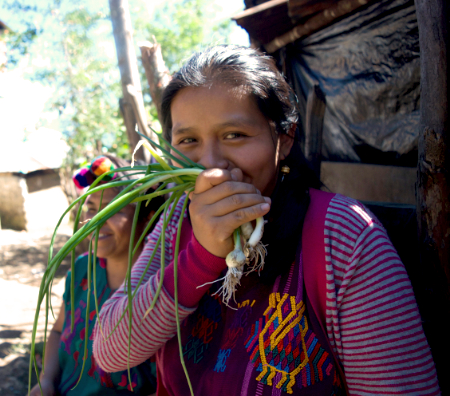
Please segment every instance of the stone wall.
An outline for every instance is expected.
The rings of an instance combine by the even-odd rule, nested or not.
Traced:
[[[57,171],[53,170],[43,170],[30,173],[26,175],[18,173],[0,173],[0,212],[1,228],[6,229],[34,231],[34,230],[53,229],[56,225],[60,217],[68,207],[68,200],[61,187],[59,175]],[[63,222],[63,224],[68,224],[68,216]]]
[[[6,173],[0,173],[0,214],[1,228],[5,229],[22,230],[26,229],[26,216],[24,204],[25,203],[25,199],[28,194],[26,182],[24,176],[19,173],[4,172]]]

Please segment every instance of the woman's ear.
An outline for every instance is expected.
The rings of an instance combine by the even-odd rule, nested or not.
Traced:
[[[279,156],[280,154],[280,160],[284,160],[289,154],[292,148],[294,142],[295,132],[297,125],[295,122],[294,124],[292,124],[289,130],[286,134],[280,134],[280,151]]]

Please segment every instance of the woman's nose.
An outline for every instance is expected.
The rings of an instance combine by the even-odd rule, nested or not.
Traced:
[[[202,165],[207,169],[215,168],[224,169],[228,169],[230,166],[230,164],[219,144],[215,143],[208,143],[210,144],[205,144],[201,151],[198,162]]]

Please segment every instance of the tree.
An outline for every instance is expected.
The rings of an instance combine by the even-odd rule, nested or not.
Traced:
[[[38,80],[53,87],[54,94],[47,108],[58,113],[58,125],[48,125],[47,120],[42,120],[42,125],[62,130],[70,147],[66,163],[78,166],[82,162],[105,150],[122,157],[130,158],[130,150],[124,125],[119,111],[118,100],[121,95],[120,76],[114,51],[112,31],[107,2],[98,3],[81,0],[66,2],[55,0],[39,1],[34,4],[34,0],[7,1],[6,6],[14,10],[14,15],[20,15],[22,30],[18,29],[10,36],[9,67],[14,67],[20,59],[27,57],[32,68],[29,78]],[[149,40],[154,34],[162,46],[164,56],[172,73],[178,67],[183,59],[206,44],[225,42],[230,28],[230,21],[218,22],[214,20],[216,10],[205,0],[176,0],[164,3],[156,9],[150,19],[136,9],[145,7],[142,0],[130,0],[131,17],[135,32],[135,43],[140,40]],[[156,109],[152,104],[143,68],[141,67],[141,81],[145,93],[144,100],[150,121],[157,120]]]
[[[216,20],[215,15],[221,10],[213,3],[206,0],[175,0],[168,2],[164,2],[160,7],[156,8],[150,20],[141,16],[134,19],[136,41],[153,41],[153,36],[161,47],[162,56],[170,72],[174,72],[180,68],[184,60],[195,52],[210,45],[228,43],[231,27],[231,20]],[[147,102],[150,102],[149,110],[152,116],[154,126],[158,129],[156,106],[152,105],[147,81],[142,83]],[[140,76],[146,76],[143,68]],[[137,15],[146,15],[141,12]]]
[[[140,40],[150,40],[153,35],[161,46],[164,59],[170,71],[174,72],[180,67],[184,60],[194,52],[210,45],[227,43],[231,28],[231,20],[216,21],[215,16],[220,9],[213,3],[206,0],[174,0],[165,2],[156,9],[150,21],[143,18],[138,18],[135,23],[136,37]]]

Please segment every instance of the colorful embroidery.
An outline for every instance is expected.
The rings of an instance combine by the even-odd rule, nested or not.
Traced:
[[[343,385],[340,377],[335,370],[334,375],[332,391],[332,395],[330,396],[339,396],[344,395],[346,394],[343,388]]]
[[[238,339],[242,334],[243,330],[246,326],[254,304],[256,300],[251,301],[246,299],[243,303],[238,303],[238,310],[234,316],[233,321],[231,325],[226,334],[224,343],[219,351],[216,364],[214,368],[214,372],[224,372],[226,368],[226,360],[230,355],[231,349],[235,347]]]
[[[196,319],[197,319],[196,323],[192,330],[186,343],[183,347],[183,354],[187,356],[187,359],[193,359],[194,363],[197,363],[203,359],[203,355],[213,338],[213,334],[217,327],[222,317],[220,299],[217,295],[213,296],[208,292],[203,298],[199,306]]]
[[[325,376],[329,376],[333,367],[330,356],[320,345],[315,335],[309,327],[307,319],[304,314],[306,307],[302,300],[298,304],[295,297],[285,294],[281,297],[279,293],[272,293],[269,297],[269,306],[264,313],[263,317],[253,325],[245,346],[256,369],[261,374],[255,379],[266,385],[272,386],[272,381],[276,374],[280,373],[282,377],[275,386],[288,394],[293,394],[292,388],[296,383],[299,389],[323,380]]]

